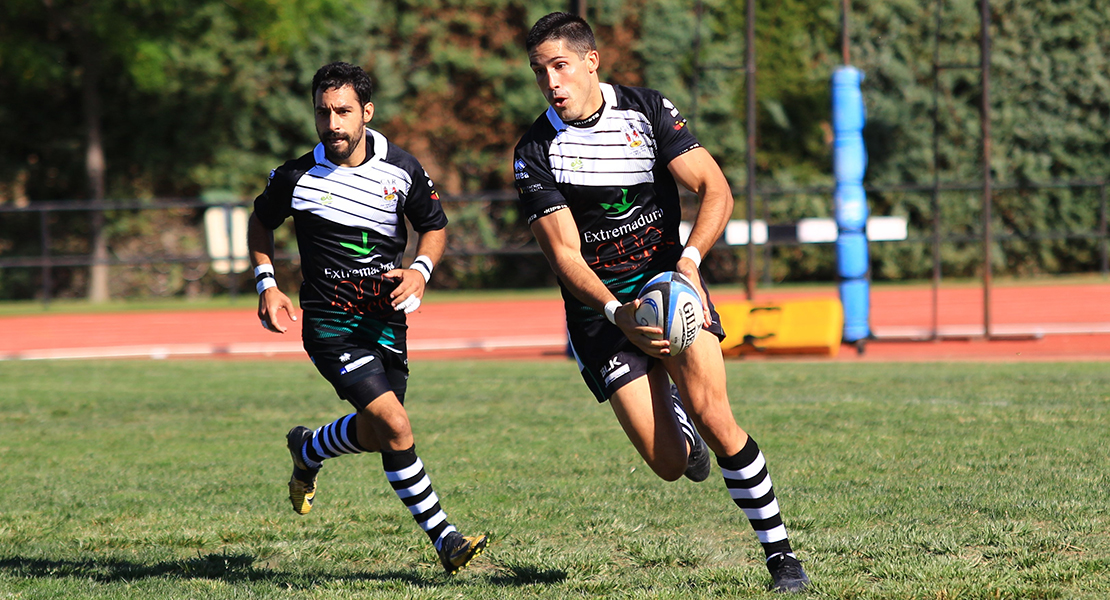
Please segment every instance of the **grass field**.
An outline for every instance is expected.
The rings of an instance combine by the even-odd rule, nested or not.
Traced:
[[[285,498],[289,464],[282,437],[292,424],[321,425],[346,411],[307,362],[118,362],[0,362],[0,489],[0,598],[724,598],[764,598],[768,579],[753,532],[726,495],[718,473],[702,484],[661,482],[645,468],[621,433],[608,407],[589,400],[571,362],[443,362],[415,364],[408,403],[421,454],[452,521],[468,532],[488,531],[493,539],[487,552],[456,578],[445,578],[425,538],[383,480],[378,455],[343,457],[325,466],[314,512],[295,516]],[[729,362],[732,409],[765,451],[795,547],[816,584],[811,596],[826,598],[1110,598],[1110,446],[1105,441],[1110,414],[1110,371],[1105,363],[867,364],[783,363]]]

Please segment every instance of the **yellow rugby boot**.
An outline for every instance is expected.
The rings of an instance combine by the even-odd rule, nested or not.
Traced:
[[[456,531],[452,531],[445,536],[438,553],[443,567],[448,575],[453,575],[468,564],[476,556],[481,553],[486,546],[488,539],[486,535],[472,536],[464,536]]]
[[[306,466],[301,455],[301,450],[306,442],[312,439],[313,431],[303,426],[296,426],[287,433],[287,446],[293,459],[293,469],[291,478],[289,482],[289,497],[294,511],[302,515],[306,514],[311,510],[316,490],[316,480],[319,469],[311,469]]]

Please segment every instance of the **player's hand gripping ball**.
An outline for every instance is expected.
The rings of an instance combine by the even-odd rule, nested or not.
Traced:
[[[670,341],[670,356],[676,356],[692,344],[702,329],[703,321],[703,309],[699,295],[692,283],[687,277],[677,272],[664,272],[654,277],[646,283],[639,293],[638,297],[641,303],[635,314],[635,320],[640,326],[658,327],[663,329],[663,336]]]

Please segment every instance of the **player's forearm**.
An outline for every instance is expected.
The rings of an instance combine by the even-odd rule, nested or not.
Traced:
[[[733,198],[726,182],[722,181],[718,183],[706,184],[699,192],[699,208],[689,237],[686,243],[686,247],[696,247],[702,255],[707,254],[723,233],[733,210]]]
[[[261,264],[272,264],[275,251],[273,232],[263,225],[256,215],[252,213],[249,219],[247,236],[248,250],[252,265],[256,267]]]
[[[614,300],[615,296],[604,284],[593,270],[582,260],[564,256],[551,261],[554,271],[567,288],[574,296],[585,304],[601,312],[609,301]]]
[[[432,261],[433,265],[438,264],[445,251],[447,235],[445,229],[429,231],[419,234],[416,252],[418,256],[426,256]]]
[[[668,168],[680,184],[687,189],[697,194],[699,201],[698,213],[686,246],[696,248],[703,254],[708,252],[723,233],[733,209],[733,200],[727,179],[710,154],[703,148],[698,148],[677,157],[668,164]]]
[[[558,210],[533,222],[531,226],[537,242],[555,273],[571,294],[588,306],[603,312],[606,304],[616,298],[586,262],[582,255],[577,228],[569,210]]]

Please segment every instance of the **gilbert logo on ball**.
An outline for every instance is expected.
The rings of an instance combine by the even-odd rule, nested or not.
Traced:
[[[638,296],[641,303],[634,316],[639,325],[663,328],[663,337],[670,341],[670,352],[672,356],[679,354],[692,344],[702,329],[703,317],[703,309],[698,293],[689,279],[679,272],[664,272],[654,277],[645,284]]]

